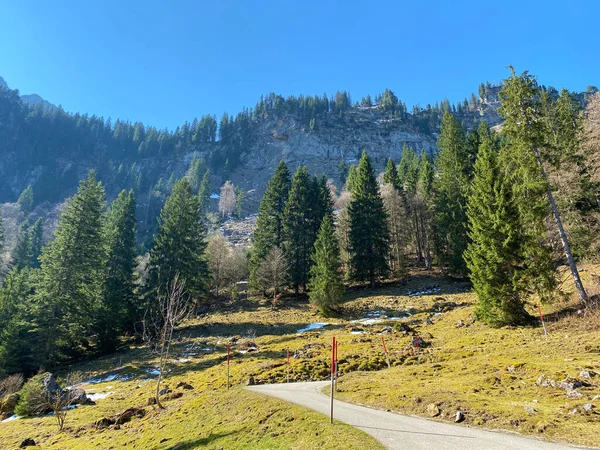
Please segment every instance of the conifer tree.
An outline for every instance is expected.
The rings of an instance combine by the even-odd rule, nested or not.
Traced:
[[[30,228],[28,237],[30,249],[31,263],[30,262],[31,267],[36,268],[40,266],[39,258],[41,254],[42,250],[43,242],[43,222],[41,218],[38,218],[31,228]]]
[[[377,278],[388,274],[388,248],[389,234],[387,217],[372,165],[367,154],[364,150],[356,171],[355,182],[353,183],[352,198],[349,208],[351,260],[352,278],[357,281],[369,281],[372,287]]]
[[[7,276],[0,291],[0,377],[13,373],[31,374],[38,370],[41,361],[36,358],[37,350],[44,345],[40,340],[40,335],[35,315],[36,308],[33,302],[33,296],[37,272],[29,268],[19,270],[13,269]]]
[[[322,222],[314,247],[313,265],[310,270],[309,295],[310,301],[318,307],[322,314],[326,316],[331,314],[332,310],[338,305],[344,293],[344,286],[342,280],[342,274],[340,268],[340,255],[339,246],[335,234],[333,223],[331,217],[325,216]]]
[[[26,216],[32,211],[34,202],[34,194],[32,186],[28,185],[26,189],[23,190],[18,199],[17,202],[20,207],[22,211]]]
[[[471,239],[465,254],[470,278],[478,297],[477,317],[485,322],[497,326],[522,324],[527,317],[522,296],[524,287],[521,279],[523,265],[528,263],[524,259],[522,252],[521,224],[509,181],[499,166],[498,155],[498,143],[483,121],[480,127],[481,143],[474,169],[474,177],[467,206],[467,213],[469,220],[469,235]]]
[[[211,187],[210,174],[210,170],[205,170],[200,187],[198,192],[198,196],[200,204],[201,214],[205,216],[207,212],[210,205]]]
[[[184,285],[186,291],[192,299],[200,299],[205,292],[206,283],[209,276],[207,262],[204,255],[206,246],[205,237],[206,232],[202,220],[199,198],[192,193],[191,187],[187,179],[183,178],[177,182],[171,195],[167,200],[160,214],[157,233],[150,253],[149,272],[146,290],[149,295],[149,304],[153,303],[159,290],[169,286],[176,274]]]
[[[436,214],[435,221],[436,229],[435,242],[436,252],[442,265],[447,265],[450,273],[458,275],[463,275],[467,272],[463,256],[468,243],[467,229],[466,202],[469,186],[469,174],[471,169],[466,146],[464,133],[460,123],[452,114],[446,112],[443,117],[438,143],[439,153],[437,158],[438,176],[435,180],[435,208]]]
[[[136,263],[136,240],[137,226],[135,218],[136,206],[135,195],[131,189],[128,194],[124,189],[112,203],[106,226],[105,235],[108,251],[107,271],[101,315],[103,319],[99,325],[99,333],[102,350],[107,351],[114,350],[117,338],[121,332],[127,329],[131,330],[135,320],[141,317],[140,309],[135,296],[134,272]]]
[[[204,160],[195,156],[194,156],[187,171],[186,176],[188,179],[193,192],[198,192],[202,183],[206,170],[206,166]]]
[[[395,165],[391,157],[388,160],[384,174],[383,182],[387,184],[391,184],[394,188],[398,189],[398,173]]]
[[[20,225],[18,230],[17,243],[13,252],[12,259],[12,268],[19,270],[23,268],[31,266],[32,260],[32,248],[30,238],[30,233],[26,222]]]
[[[278,166],[273,176],[267,185],[265,193],[260,203],[256,226],[253,236],[254,238],[254,245],[250,265],[251,282],[256,286],[256,271],[273,246],[281,248],[283,241],[283,220],[285,204],[288,197],[290,186],[290,176],[287,167],[282,160]]]
[[[297,170],[292,179],[289,195],[285,205],[283,219],[283,246],[286,258],[290,266],[289,273],[290,281],[297,295],[300,287],[305,288],[307,283],[310,266],[310,258],[314,241],[314,229],[310,221],[312,203],[316,200],[313,196],[313,191],[307,168],[301,165]]]
[[[96,324],[97,316],[101,303],[105,279],[106,251],[103,234],[105,203],[104,190],[101,183],[96,180],[95,172],[91,171],[88,177],[80,183],[77,193],[70,199],[60,218],[53,241],[45,247],[41,256],[41,272],[36,295],[36,301],[40,307],[41,326],[45,348],[40,348],[40,360],[56,362],[60,356],[59,351],[65,347],[72,347],[90,334]]]
[[[346,179],[346,190],[350,191],[351,193],[356,179],[356,167],[353,163],[352,165],[350,165],[348,169],[348,173]]]

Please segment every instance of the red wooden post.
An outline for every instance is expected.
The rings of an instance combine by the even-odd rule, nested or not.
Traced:
[[[230,387],[230,345],[228,342],[227,347],[227,389],[231,388]]]
[[[391,366],[389,356],[386,345],[384,339],[383,334],[381,337],[382,346],[383,344],[384,354],[385,354],[388,367],[389,369]]]

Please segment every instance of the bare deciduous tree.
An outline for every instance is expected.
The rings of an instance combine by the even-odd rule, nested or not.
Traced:
[[[282,250],[278,247],[274,247],[262,262],[257,271],[257,279],[259,283],[265,290],[269,289],[273,289],[273,304],[275,304],[279,288],[285,283],[285,281],[289,269],[289,265]]]
[[[147,317],[151,314],[146,313],[145,328],[150,328],[144,332],[145,339],[156,345],[160,354],[155,396],[156,403],[159,408],[164,409],[164,407],[161,403],[159,397],[161,380],[168,361],[170,346],[174,330],[178,324],[190,316],[192,309],[192,305],[185,290],[185,281],[179,279],[179,274],[176,274],[164,291],[159,288],[158,293],[158,314]]]
[[[390,232],[390,267],[393,274],[397,277],[404,275],[406,271],[406,264],[407,220],[401,196],[397,189],[392,184],[384,184],[381,190],[384,205],[388,214],[388,220]]]
[[[212,276],[212,288],[214,289],[215,295],[219,296],[219,289],[226,284],[225,275],[230,257],[231,253],[231,250],[225,238],[222,234],[218,233],[211,236],[208,243],[207,248],[208,265]]]
[[[231,181],[226,181],[226,183],[222,186],[220,190],[219,207],[219,212],[221,212],[223,216],[232,214],[236,207],[237,199],[235,189],[235,187]]]

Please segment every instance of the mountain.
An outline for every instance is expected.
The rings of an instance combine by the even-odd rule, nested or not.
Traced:
[[[284,98],[273,93],[261,98],[254,108],[244,110],[234,116],[224,114],[218,123],[216,117],[208,115],[184,124],[171,132],[142,124],[111,120],[85,114],[70,114],[35,95],[19,96],[18,91],[8,89],[0,78],[0,173],[0,202],[14,202],[25,187],[32,184],[37,204],[48,202],[48,210],[74,193],[78,183],[91,169],[95,169],[106,187],[108,198],[113,199],[121,189],[135,189],[138,202],[138,216],[141,232],[152,227],[173,181],[184,176],[193,156],[203,157],[211,171],[213,193],[228,179],[244,190],[246,212],[256,212],[265,184],[282,158],[292,171],[303,163],[313,173],[324,173],[340,187],[340,164],[355,162],[363,148],[368,151],[377,170],[383,170],[388,157],[399,159],[404,145],[431,153],[436,152],[436,140],[443,111],[450,110],[470,129],[481,119],[494,126],[502,122],[497,113],[499,86],[481,85],[479,97],[453,105],[446,101],[410,111],[389,89],[371,101],[370,97],[352,104],[348,92],[338,92],[333,96],[302,96]]]

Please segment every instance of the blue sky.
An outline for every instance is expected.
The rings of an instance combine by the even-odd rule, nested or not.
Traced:
[[[249,1],[139,1],[135,0],[65,1],[3,1],[0,16],[0,74],[11,88],[18,88],[23,94],[36,93],[71,112],[86,112],[171,128],[205,114],[235,113],[245,106],[254,106],[261,94],[273,91],[284,95],[319,94],[348,89],[354,100],[390,88],[408,105],[433,103],[446,97],[453,103],[476,91],[480,81],[499,81],[507,76],[506,65],[511,64],[519,71],[529,69],[543,84],[583,91],[588,84],[600,85],[600,3],[596,1],[407,1],[399,0],[386,2],[309,0]]]

